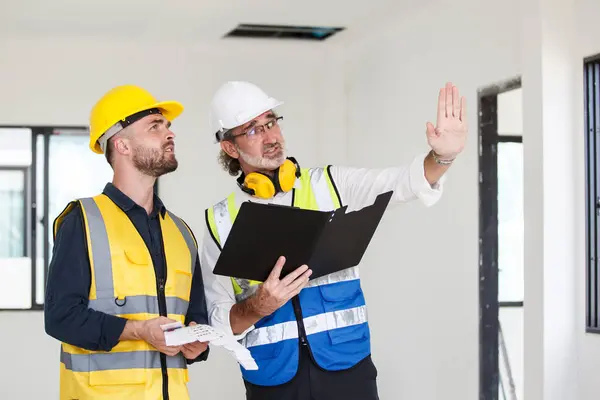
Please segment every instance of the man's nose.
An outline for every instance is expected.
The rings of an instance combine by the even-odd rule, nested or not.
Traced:
[[[176,136],[175,133],[168,128],[167,129],[167,135],[166,139],[169,141],[172,141],[175,137]]]
[[[271,130],[265,129],[263,133],[263,141],[265,144],[269,144],[276,143],[278,140],[278,135],[272,128]]]

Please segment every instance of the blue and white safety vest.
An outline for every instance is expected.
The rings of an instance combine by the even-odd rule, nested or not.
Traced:
[[[258,366],[259,370],[246,370],[241,368],[244,379],[256,385],[271,386],[282,384],[291,380],[297,372],[300,346],[307,344],[316,363],[325,370],[334,371],[347,369],[355,365],[370,354],[370,337],[365,300],[361,287],[358,266],[311,280],[295,299],[289,301],[274,313],[258,321],[253,329],[240,341],[250,351]],[[330,211],[341,207],[341,200],[327,167],[304,169],[293,190],[293,205],[299,208],[326,211]],[[214,240],[221,250],[227,238],[238,211],[235,202],[235,194],[233,193],[206,211],[206,218]],[[261,282],[231,278],[236,300],[240,302],[253,294]]]

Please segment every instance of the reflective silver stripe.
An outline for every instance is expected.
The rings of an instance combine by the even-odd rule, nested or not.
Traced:
[[[113,280],[113,272],[111,255],[106,228],[105,224],[98,206],[93,198],[84,198],[80,200],[83,206],[83,212],[85,213],[89,228],[91,248],[93,258],[95,275],[96,297],[100,299],[103,298],[115,298],[115,294]]]
[[[136,314],[146,313],[155,314],[159,314],[158,300],[156,296],[139,295],[126,297],[125,299],[105,298],[90,300],[88,307],[93,309],[99,311],[113,315]],[[188,301],[177,297],[166,297],[166,304],[168,313],[172,314],[185,315],[188,308]]]
[[[140,368],[149,369],[157,369],[161,368],[160,355],[158,351],[113,352],[107,353],[77,354],[72,354],[65,352],[61,349],[60,361],[64,364],[66,369],[76,372],[85,372],[115,370]],[[187,368],[187,364],[181,353],[178,356],[166,356],[167,368],[178,368],[183,369]]]
[[[247,334],[243,340],[244,346],[248,348],[261,345],[276,343],[285,340],[298,338],[298,326],[296,321],[294,320],[270,326],[254,329]]]
[[[222,248],[225,243],[232,226],[231,220],[228,208],[228,200],[227,198],[213,206],[214,215],[216,226],[219,236],[219,242]]]
[[[333,329],[342,328],[361,324],[367,322],[367,309],[365,305],[354,308],[315,315],[304,319],[304,323],[306,334],[310,335]]]
[[[191,271],[193,275],[196,263],[197,253],[197,249],[194,241],[192,236],[183,221],[178,217],[170,212],[169,213],[184,238],[190,252],[191,260]]]
[[[307,335],[310,335],[330,330],[358,325],[368,321],[366,304],[358,307],[344,310],[329,312],[305,318],[303,321],[305,329]],[[248,348],[256,346],[276,343],[285,340],[298,338],[298,333],[296,320],[251,330],[241,342]]]
[[[323,285],[355,280],[359,279],[359,270],[358,266],[356,266],[317,278],[313,280],[309,281],[306,287],[314,287]]]
[[[325,169],[320,168],[309,169],[311,186],[319,209],[321,211],[330,211],[336,208],[332,199],[325,174]]]

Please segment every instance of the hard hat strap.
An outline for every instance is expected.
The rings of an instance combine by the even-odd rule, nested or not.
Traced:
[[[103,152],[105,152],[107,144],[109,139],[128,126],[146,116],[154,114],[163,114],[158,108],[152,108],[150,109],[141,111],[133,114],[117,122],[108,129],[98,140],[98,142]]]

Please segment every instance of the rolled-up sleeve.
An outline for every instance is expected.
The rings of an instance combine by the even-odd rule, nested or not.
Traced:
[[[440,200],[443,190],[443,185],[447,176],[443,175],[438,181],[433,184],[430,184],[425,177],[424,163],[428,153],[426,153],[415,157],[409,167],[409,184],[408,182],[409,189],[424,205],[428,207],[435,205]],[[404,184],[400,181],[400,185]]]
[[[53,255],[49,267],[44,310],[45,332],[59,341],[92,351],[110,351],[118,342],[126,323],[126,319],[96,311],[88,307],[88,303],[91,280],[91,274],[81,213],[80,209],[76,208],[65,217],[57,233],[53,251]]]
[[[230,278],[223,276],[214,274],[213,271],[220,254],[220,248],[214,240],[207,226],[205,224],[204,237],[200,260],[208,313],[208,317],[210,325],[221,330],[225,333],[236,336],[237,341],[241,339],[249,332],[254,329],[254,325],[250,327],[240,335],[234,335],[232,330],[230,320],[230,315],[231,309],[236,302],[232,284]]]
[[[433,185],[428,182],[425,176],[424,163],[427,153],[415,157],[409,165],[376,169],[333,166],[329,170],[343,202],[347,206],[349,211],[359,209],[372,204],[378,195],[390,191],[394,191],[389,207],[418,199],[427,207],[434,205],[441,198],[445,176]]]

